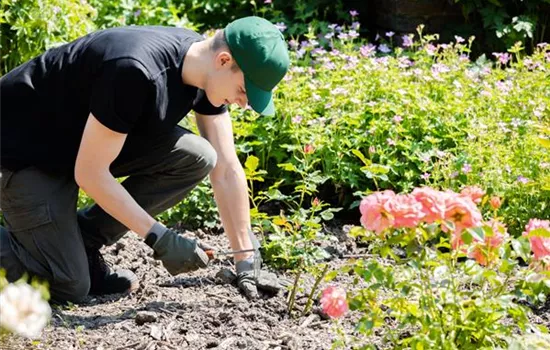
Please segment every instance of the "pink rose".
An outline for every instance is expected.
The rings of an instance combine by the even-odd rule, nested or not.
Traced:
[[[492,197],[490,200],[490,206],[495,210],[499,209],[501,206],[501,199],[498,197]]]
[[[550,238],[541,237],[537,236],[529,237],[531,247],[532,252],[533,250],[535,260],[540,260],[545,257],[550,256]],[[550,231],[550,220],[530,219],[523,233],[524,236],[528,235],[532,231],[536,229],[542,228]]]
[[[485,193],[482,189],[476,186],[467,186],[461,190],[460,195],[460,196],[465,197],[469,197],[474,203],[479,204]]]
[[[419,188],[415,188],[412,193],[416,200],[422,204],[422,211],[425,215],[423,219],[425,222],[429,224],[439,220],[443,220],[445,215],[445,195],[442,193],[429,187],[423,187]]]
[[[478,227],[481,225],[482,216],[479,210],[473,201],[468,197],[464,197],[456,195],[448,194],[445,200],[446,211],[445,214],[445,220],[450,221],[454,224],[456,233],[461,233],[464,229]],[[445,226],[444,227],[444,231],[446,231]]]
[[[333,286],[329,286],[322,292],[322,296],[320,301],[323,312],[329,316],[333,318],[337,318],[342,316],[348,312],[349,308],[346,297],[346,293],[344,289],[340,287]]]
[[[394,219],[394,228],[412,228],[417,227],[422,219],[425,215],[422,210],[423,208],[421,203],[416,200],[414,196],[410,195],[396,195],[385,203],[384,207]]]
[[[373,193],[362,200],[360,206],[360,211],[362,215],[360,220],[362,225],[368,230],[374,231],[379,234],[393,225],[394,221],[393,217],[383,208],[386,202],[395,196],[394,192],[390,190],[385,190],[387,191]]]

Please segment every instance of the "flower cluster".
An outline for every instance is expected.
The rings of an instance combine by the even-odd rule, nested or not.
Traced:
[[[24,337],[31,338],[37,338],[51,317],[51,309],[48,303],[42,297],[40,292],[29,285],[25,283],[17,284],[12,283],[5,287],[0,294],[0,327]]]
[[[482,189],[476,186],[467,186],[458,193],[449,190],[441,191],[428,187],[415,188],[410,194],[396,194],[390,190],[374,193],[364,198],[360,203],[361,222],[364,227],[382,237],[390,229],[414,228],[423,223],[428,224],[439,224],[443,231],[450,233],[451,246],[455,249],[459,249],[483,265],[487,265],[495,260],[498,249],[505,242],[508,237],[506,226],[498,220],[491,220],[483,222],[481,213],[477,205],[480,204],[485,193]],[[484,239],[474,236],[474,241],[469,247],[465,246],[462,235],[466,230],[483,226],[490,228],[487,232]],[[495,198],[492,204],[494,208],[500,205]]]
[[[430,224],[436,222],[441,223],[443,231],[451,230],[454,234],[459,235],[464,229],[478,227],[481,223],[481,214],[477,206],[484,194],[482,190],[476,187],[466,187],[459,194],[452,191],[439,191],[429,187],[421,187],[413,190],[412,194],[396,194],[390,190],[374,193],[364,198],[360,203],[361,223],[367,229],[373,231],[380,235],[390,228],[413,228],[424,222]]]

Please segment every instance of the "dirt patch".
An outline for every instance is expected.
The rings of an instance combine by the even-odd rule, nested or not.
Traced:
[[[0,348],[15,349],[93,349],[98,350],[125,349],[148,350],[175,349],[330,349],[334,340],[339,339],[339,327],[348,339],[361,338],[361,343],[377,344],[379,348],[385,348],[378,338],[367,339],[358,335],[353,329],[360,315],[352,312],[337,322],[328,319],[321,313],[316,300],[311,314],[301,317],[297,311],[291,318],[287,311],[288,291],[274,295],[263,295],[260,300],[250,302],[239,291],[234,280],[232,259],[216,260],[207,269],[176,277],[169,276],[160,263],[151,258],[152,251],[135,234],[130,233],[115,245],[103,248],[105,259],[110,263],[134,271],[140,279],[140,288],[131,295],[116,295],[105,297],[90,297],[83,303],[69,307],[55,308],[50,325],[45,329],[40,340],[34,342],[12,337]],[[324,244],[332,256],[330,263],[331,268],[337,268],[345,262],[344,255],[360,254],[361,250],[347,236],[341,228],[330,232],[332,239]],[[296,298],[296,305],[299,310],[305,306],[308,294],[314,282],[314,278],[306,274]],[[228,241],[224,235],[207,235],[199,230],[194,233],[207,243],[224,250],[228,248]],[[534,323],[550,325],[550,310],[544,306],[531,316]],[[353,276],[341,274],[332,282],[348,286],[352,285]],[[294,277],[277,272],[280,276],[293,281]]]
[[[231,273],[234,269],[231,259],[214,261],[207,269],[176,277],[169,276],[160,263],[151,258],[152,251],[135,234],[129,233],[115,245],[101,249],[108,263],[133,270],[140,279],[140,288],[131,295],[116,295],[104,297],[90,297],[83,303],[69,307],[54,308],[51,324],[45,329],[40,340],[33,342],[12,337],[6,345],[9,349],[138,349],[144,350],[165,349],[329,349],[336,334],[335,324],[323,316],[316,304],[312,313],[303,317],[290,317],[287,312],[287,291],[275,295],[263,295],[260,300],[250,302],[239,291]],[[228,241],[224,235],[206,235],[200,230],[196,235],[206,242],[224,250],[228,248]],[[314,282],[312,276],[305,276],[304,290],[297,294],[296,307],[303,308],[307,299],[307,293]],[[347,334],[353,334],[351,319],[342,323]],[[343,261],[336,259],[331,262],[335,267]],[[278,272],[281,277],[292,280],[294,276],[286,276]],[[350,276],[344,276],[337,282],[343,282]]]

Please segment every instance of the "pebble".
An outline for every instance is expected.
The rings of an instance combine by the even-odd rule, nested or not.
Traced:
[[[135,320],[136,324],[140,325],[144,325],[142,324],[147,323],[156,322],[157,318],[157,316],[156,314],[152,312],[148,312],[144,311],[145,312],[140,312],[136,315]]]
[[[219,341],[215,340],[211,340],[206,344],[206,348],[214,348],[219,346]]]

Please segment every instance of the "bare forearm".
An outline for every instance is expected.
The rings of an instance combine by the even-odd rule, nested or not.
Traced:
[[[148,231],[153,225],[155,221],[131,196],[126,190],[108,171],[102,172],[99,171],[94,173],[88,173],[80,178],[78,182],[83,191],[87,193],[99,206],[109,214],[128,228],[144,238]]]
[[[211,180],[216,200],[223,225],[233,250],[253,249],[248,232],[250,225],[250,212],[246,180],[244,172],[240,166],[236,166],[227,169],[222,172],[218,172],[214,171],[211,175]],[[245,253],[235,255],[235,260],[241,260],[253,255],[250,253]]]

